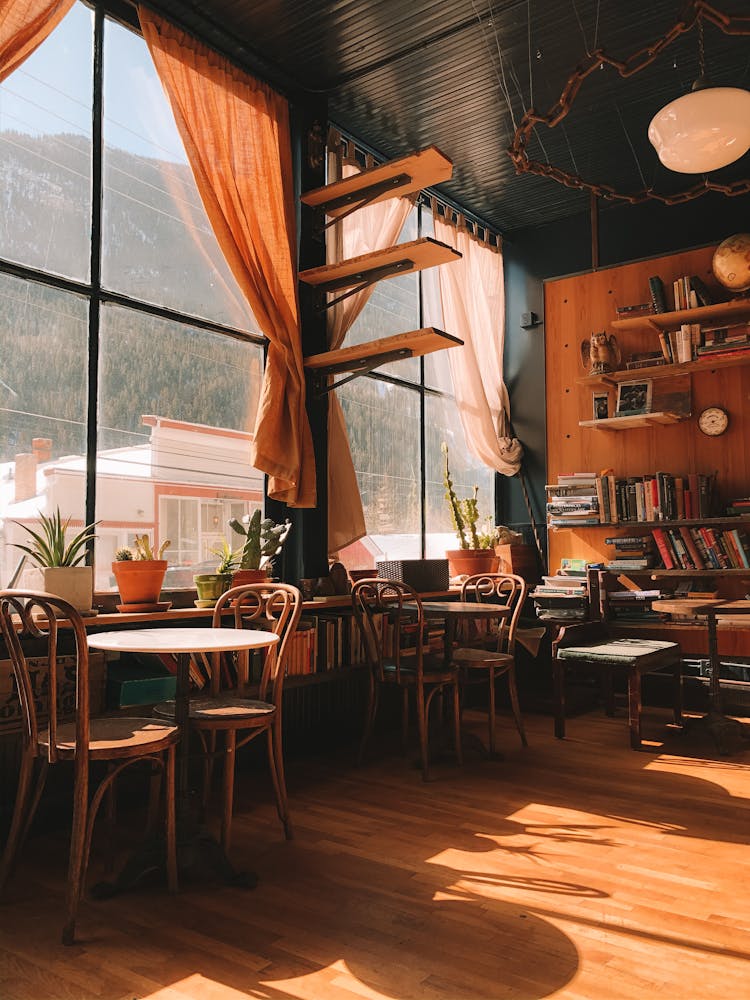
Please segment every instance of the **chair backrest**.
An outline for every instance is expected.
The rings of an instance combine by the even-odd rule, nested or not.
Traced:
[[[224,593],[216,603],[212,623],[214,628],[229,624],[236,628],[252,628],[273,632],[279,636],[279,642],[265,651],[259,686],[259,698],[267,701],[270,686],[272,702],[280,709],[289,644],[296,630],[302,610],[302,595],[298,588],[288,584],[263,582],[235,587]],[[241,690],[250,684],[250,651],[238,652],[235,666],[237,690]],[[222,670],[221,654],[214,654],[211,660],[211,693],[216,694],[228,678]],[[226,614],[227,609],[231,610],[231,615]]]
[[[16,590],[1,590],[0,595],[0,632],[9,654],[20,705],[24,748],[30,747],[34,756],[39,753],[38,738],[41,721],[39,717],[40,685],[36,661],[46,658],[48,673],[47,717],[50,736],[48,748],[48,761],[53,764],[58,758],[57,739],[58,723],[71,712],[59,704],[60,683],[73,669],[75,676],[76,759],[83,763],[88,756],[89,736],[89,662],[85,628],[77,610],[57,596],[38,591]],[[60,619],[67,619],[64,627],[60,627]]]
[[[506,605],[512,609],[510,617],[499,620],[497,628],[497,652],[514,653],[517,626],[528,591],[528,585],[523,577],[513,574],[486,573],[468,577],[462,585],[461,600],[465,601]]]
[[[361,635],[367,663],[381,680],[384,675],[384,666],[388,663],[395,671],[395,680],[399,683],[402,667],[408,667],[410,672],[415,672],[418,679],[422,677],[424,644],[424,614],[420,597],[412,588],[403,582],[377,578],[368,578],[356,582],[352,588],[352,603],[356,621]]]

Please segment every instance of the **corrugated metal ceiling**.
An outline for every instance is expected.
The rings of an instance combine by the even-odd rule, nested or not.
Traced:
[[[542,111],[554,105],[572,69],[598,46],[620,59],[656,40],[677,19],[684,5],[678,0],[470,0],[214,0],[186,4],[180,0],[158,0],[153,4],[275,83],[289,94],[326,93],[332,120],[389,159],[430,143],[439,146],[455,163],[454,177],[440,191],[501,232],[561,218],[587,209],[588,196],[545,178],[517,176],[506,152],[516,124],[530,105]],[[669,100],[686,92],[697,74],[697,34],[695,30],[672,45],[653,65],[625,81],[607,66],[584,82],[573,110],[561,127],[539,131],[528,148],[531,156],[623,190],[634,191],[652,183],[666,193],[688,186],[689,181],[662,168],[645,135],[652,115]],[[726,36],[708,24],[705,31],[707,73],[715,83],[750,87],[750,38]],[[723,181],[750,176],[750,153],[713,177]],[[748,0],[723,0],[728,13],[748,15]]]

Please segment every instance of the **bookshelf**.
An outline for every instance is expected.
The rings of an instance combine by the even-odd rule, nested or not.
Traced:
[[[723,358],[720,353],[701,356],[699,360],[652,365],[602,374],[589,374],[581,362],[581,342],[595,331],[607,329],[616,335],[623,357],[653,353],[661,348],[657,334],[677,329],[683,324],[728,325],[750,319],[750,298],[746,297],[694,308],[616,319],[617,305],[648,301],[650,276],[659,275],[666,286],[683,275],[697,275],[717,299],[722,296],[710,269],[714,246],[706,247],[545,282],[546,345],[547,483],[580,470],[609,473],[625,479],[642,477],[657,469],[669,469],[684,478],[693,473],[715,474],[720,502],[710,507],[710,516],[587,524],[565,522],[549,528],[548,540],[550,572],[566,557],[607,564],[616,550],[604,543],[607,536],[648,535],[655,529],[741,528],[750,538],[750,519],[720,513],[732,498],[750,495],[750,452],[745,443],[750,424],[750,352]],[[740,597],[747,593],[750,570],[736,567],[694,569],[676,568],[617,569],[618,573],[644,580],[658,580],[665,594],[685,579],[711,580],[711,587],[728,599]],[[651,413],[615,417],[612,403],[623,381],[652,381]],[[720,406],[730,414],[729,428],[719,436],[709,437],[698,429],[697,415],[710,406]],[[610,415],[594,420],[594,395],[608,394]],[[739,646],[750,656],[750,628]]]

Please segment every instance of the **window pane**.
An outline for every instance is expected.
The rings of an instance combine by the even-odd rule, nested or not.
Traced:
[[[419,393],[370,378],[360,378],[340,389],[339,394],[347,424],[353,459],[362,498],[368,535],[339,555],[349,568],[374,568],[376,560],[408,558],[420,558],[420,474]]]
[[[46,41],[0,85],[0,170],[3,180],[3,200],[0,215],[0,256],[23,264],[77,280],[88,280],[90,260],[92,45],[92,15],[85,6],[77,3]]]
[[[494,525],[494,494],[495,472],[480,463],[469,453],[453,398],[427,395],[425,401],[426,479],[426,557],[431,558],[442,558],[447,550],[460,547],[452,525],[449,506],[445,498],[444,472],[445,457],[441,449],[442,442],[447,443],[450,471],[454,490],[458,498],[472,497],[474,485],[479,486],[478,501],[480,514],[478,526]]]
[[[105,34],[104,113],[104,200],[102,281],[105,286],[138,299],[245,330],[259,332],[248,305],[225,262],[203,209],[174,119],[145,42],[139,35],[107,20]]]
[[[38,531],[40,511],[51,515],[59,505],[62,516],[74,518],[73,532],[82,527],[85,509],[85,478],[87,351],[88,317],[85,299],[0,273],[0,587],[7,586],[22,554],[11,543],[28,540],[28,534],[12,522],[18,521]],[[16,582],[18,586],[41,587],[41,577],[29,562]]]
[[[381,281],[376,284],[363,310],[350,329],[344,341],[344,346],[351,346],[394,335],[409,332],[419,328],[419,296],[418,273],[413,273]],[[419,359],[410,358],[381,366],[378,371],[406,381],[418,382],[420,377]],[[417,226],[419,219],[415,208],[406,220],[398,243],[409,242],[418,239]]]
[[[134,532],[146,532],[160,542],[169,537],[171,544],[165,555],[171,564],[165,586],[192,586],[192,572],[212,570],[218,561],[210,551],[225,537],[236,549],[239,538],[228,527],[228,519],[262,504],[264,477],[250,466],[249,454],[261,383],[262,351],[259,346],[110,305],[102,311],[97,479],[97,511],[101,519],[96,552],[98,589],[111,588],[110,565],[116,548],[132,544]]]

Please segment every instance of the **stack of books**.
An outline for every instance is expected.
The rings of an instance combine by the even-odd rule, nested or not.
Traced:
[[[652,601],[660,598],[663,594],[659,589],[643,590],[636,590],[627,589],[619,591],[613,591],[608,594],[608,610],[610,618],[622,622],[640,623],[660,620],[660,616],[652,607]]]
[[[701,279],[695,275],[691,276],[686,275],[679,278],[673,282],[674,301],[675,311],[685,310],[711,304],[713,300],[711,294]]]
[[[710,360],[719,357],[739,357],[746,353],[750,350],[750,323],[744,322],[721,327],[704,328],[702,332],[702,344],[696,348],[696,359]]]
[[[750,516],[750,497],[742,497],[731,500],[727,508],[726,513],[729,515]]]
[[[601,523],[600,506],[597,491],[597,477],[595,473],[575,473],[559,476],[557,484],[546,485],[547,497],[546,511],[549,525],[553,527],[577,527]]]
[[[605,539],[605,543],[614,547],[614,557],[604,567],[612,572],[635,571],[653,568],[656,564],[655,542],[651,536],[628,535],[617,537],[609,537]]]
[[[559,571],[554,575],[545,575],[530,595],[534,601],[537,617],[543,620],[556,620],[565,621],[582,620],[586,617],[588,606],[588,595],[585,560],[562,559]]]

